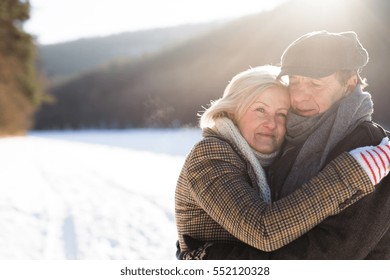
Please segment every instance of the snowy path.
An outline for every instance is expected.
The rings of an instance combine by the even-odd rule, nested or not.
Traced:
[[[50,139],[30,136],[0,139],[0,172],[1,176],[0,191],[0,259],[174,259],[176,235],[174,220],[174,190],[177,178],[184,160],[184,156],[174,156],[107,146]]]

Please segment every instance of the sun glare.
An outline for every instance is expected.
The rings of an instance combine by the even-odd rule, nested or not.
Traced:
[[[185,1],[173,0],[158,1],[154,0],[130,1],[126,0],[69,0],[65,1],[59,0],[48,1],[44,0],[30,0],[32,7],[31,19],[24,25],[27,31],[37,36],[40,43],[50,43],[75,39],[83,37],[101,36],[116,33],[146,29],[173,26],[181,24],[214,21],[234,18],[270,9],[288,0],[277,0],[273,1],[263,0],[237,0],[233,1],[217,0],[189,0]]]

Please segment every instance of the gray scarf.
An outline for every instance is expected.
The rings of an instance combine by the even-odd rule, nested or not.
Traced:
[[[370,94],[361,90],[359,85],[353,92],[335,104],[326,112],[317,116],[311,117],[302,117],[290,112],[287,121],[286,149],[292,148],[298,146],[302,146],[286,179],[282,191],[282,196],[288,195],[308,181],[322,169],[330,152],[336,145],[340,141],[357,127],[357,125],[366,120],[371,120],[371,116],[373,112],[373,105]]]

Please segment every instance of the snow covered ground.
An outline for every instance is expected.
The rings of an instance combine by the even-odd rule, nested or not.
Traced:
[[[0,259],[30,260],[35,259],[79,259],[98,260],[121,259],[133,260],[154,259],[174,259],[176,235],[174,216],[174,191],[177,178],[186,155],[194,143],[202,137],[199,129],[156,130],[140,129],[139,130],[62,132],[33,132],[25,137],[0,138]]]

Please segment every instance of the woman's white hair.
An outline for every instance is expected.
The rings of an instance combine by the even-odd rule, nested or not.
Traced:
[[[275,66],[267,65],[264,66],[254,67],[240,73],[233,77],[225,89],[223,95],[220,99],[211,102],[211,106],[202,113],[200,120],[200,128],[210,128],[214,126],[214,120],[221,117],[228,117],[235,123],[240,119],[252,103],[257,99],[258,95],[267,89],[274,86],[283,87],[288,86],[285,82],[277,78],[277,77],[280,72],[280,68]]]

